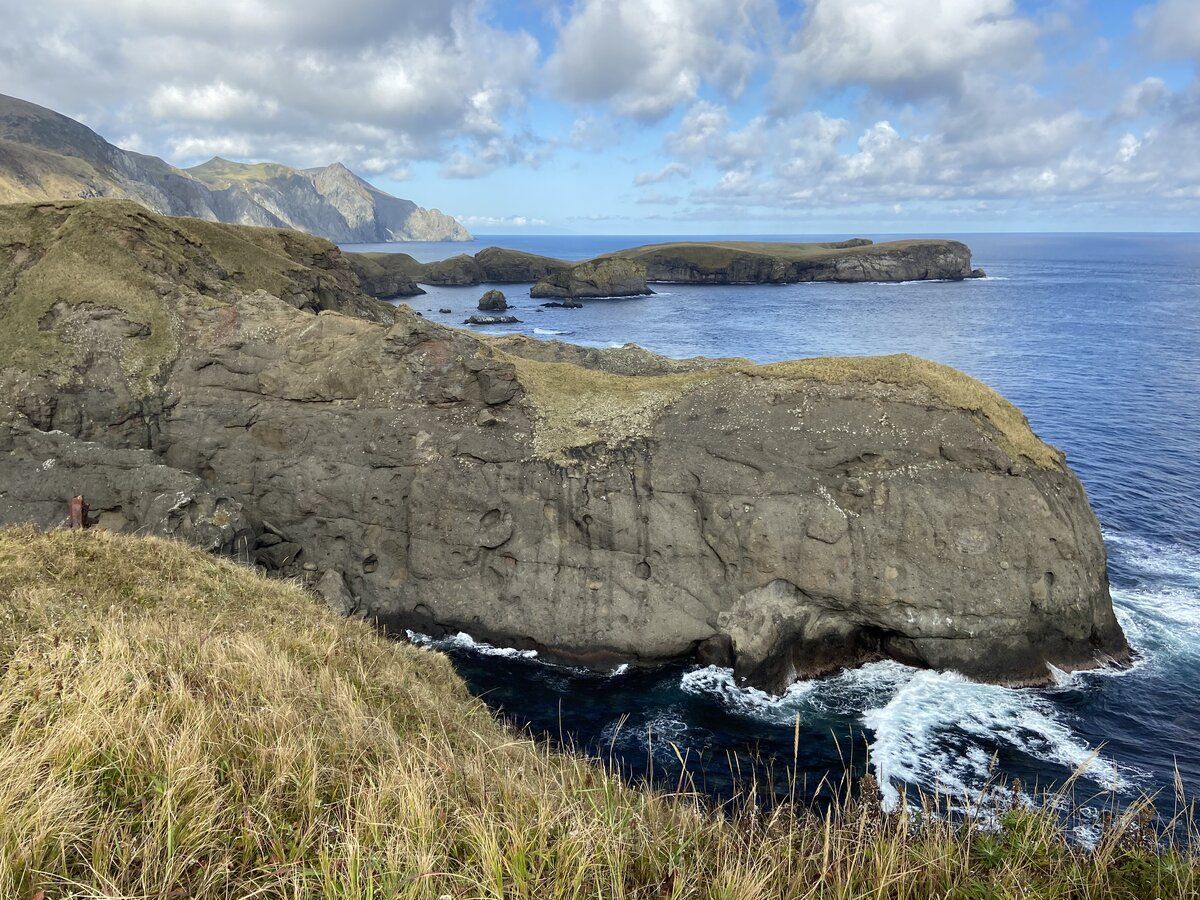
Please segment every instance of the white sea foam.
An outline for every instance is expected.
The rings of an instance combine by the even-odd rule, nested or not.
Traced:
[[[755,688],[737,685],[732,669],[715,666],[708,666],[685,673],[681,679],[681,689],[690,694],[715,696],[735,712],[777,723],[792,722],[800,712],[804,701],[817,685],[816,681],[795,682],[779,697]]]
[[[1103,534],[1106,545],[1127,565],[1144,574],[1153,575],[1200,586],[1200,550],[1173,544],[1164,544],[1136,536],[1106,530]]]
[[[986,783],[992,771],[994,753],[1004,748],[1078,771],[1106,790],[1128,791],[1131,781],[1116,765],[1096,752],[1060,719],[1050,703],[1037,692],[972,682],[959,674],[918,671],[882,706],[864,711],[861,721],[875,735],[870,745],[871,764],[879,779],[885,805],[893,809],[900,801],[899,785],[905,783],[959,797],[969,797]]]
[[[609,673],[609,677],[618,677],[629,671],[630,667],[628,663],[622,663],[617,666]]]
[[[535,335],[550,336],[569,335],[574,332],[563,330],[559,330],[547,328],[536,327],[532,330]]]
[[[515,648],[496,647],[487,643],[477,641],[468,634],[464,632],[438,639],[407,629],[406,634],[412,643],[441,650],[456,649],[464,650],[482,655],[512,658],[533,659],[538,655],[536,650],[519,650]]]

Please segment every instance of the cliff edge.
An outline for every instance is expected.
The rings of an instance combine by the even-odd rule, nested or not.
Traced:
[[[1109,597],[1103,542],[1082,487],[1057,451],[1037,438],[1019,411],[988,387],[945,366],[907,356],[815,359],[759,366],[740,360],[670,360],[633,347],[604,351],[520,338],[488,339],[447,328],[366,297],[335,246],[290,232],[164,218],[126,201],[75,201],[0,207],[0,522],[60,523],[72,495],[85,495],[97,524],[116,531],[169,534],[313,584],[339,611],[426,630],[453,629],[587,663],[651,662],[688,655],[735,666],[742,679],[767,688],[880,656],[1009,683],[1045,682],[1049,664],[1072,670],[1128,655]]]

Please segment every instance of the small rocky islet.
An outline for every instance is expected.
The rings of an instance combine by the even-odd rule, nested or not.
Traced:
[[[1067,671],[1127,659],[1129,650],[1112,610],[1101,534],[1082,487],[1060,452],[1039,440],[1019,411],[986,386],[953,369],[909,356],[813,359],[759,366],[740,359],[669,360],[633,346],[601,350],[521,337],[485,337],[440,325],[370,295],[393,266],[296,232],[163,217],[129,201],[87,200],[0,206],[0,523],[60,524],[72,497],[86,496],[94,522],[113,531],[170,535],[308,583],[342,613],[436,633],[455,630],[595,666],[691,657],[733,667],[744,682],[776,691],[792,680],[883,657],[1003,683],[1044,683],[1051,665]],[[883,280],[904,276],[964,278],[972,275],[968,248],[950,240],[870,245],[657,245],[611,255],[590,268],[497,249],[459,258],[444,271],[490,283],[553,282],[570,296],[574,283],[599,286],[599,271],[642,266],[648,279]]]

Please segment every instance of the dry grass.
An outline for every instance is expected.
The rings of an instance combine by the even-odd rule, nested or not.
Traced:
[[[691,368],[678,372],[630,376],[559,362],[547,362],[505,352],[505,357],[513,363],[538,421],[534,450],[549,459],[564,460],[572,449],[599,443],[614,447],[648,436],[656,419],[684,395],[700,385],[732,389],[748,377],[769,379],[800,391],[807,383],[881,385],[920,391],[929,403],[970,412],[991,426],[993,436],[1012,460],[1023,459],[1045,469],[1062,467],[1062,453],[1039,439],[1020,410],[986,385],[952,368],[907,354],[864,357],[822,357],[759,366],[739,361]]]
[[[295,585],[270,581],[181,545],[93,532],[40,534],[20,527],[0,533],[0,897],[186,898],[702,898],[728,900],[783,897],[864,898],[1184,897],[1200,883],[1195,855],[1153,849],[1121,823],[1091,853],[1070,848],[1051,815],[1013,810],[999,831],[880,813],[875,803],[842,802],[821,816],[792,810],[715,812],[693,797],[664,795],[628,787],[590,762],[552,752],[503,728],[467,692],[442,655],[386,641],[365,624],[338,619]]]

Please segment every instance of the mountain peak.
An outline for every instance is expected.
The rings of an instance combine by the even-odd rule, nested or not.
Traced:
[[[272,162],[240,162],[217,156],[187,169],[177,169],[159,158],[123,150],[73,119],[23,100],[0,95],[0,139],[22,145],[20,161],[11,153],[0,161],[0,203],[109,196],[133,199],[160,214],[197,217],[237,224],[292,228],[344,243],[404,240],[470,240],[470,235],[455,219],[428,211],[373,187],[339,161],[320,168],[302,170]],[[26,172],[40,173],[35,183],[29,183]]]

